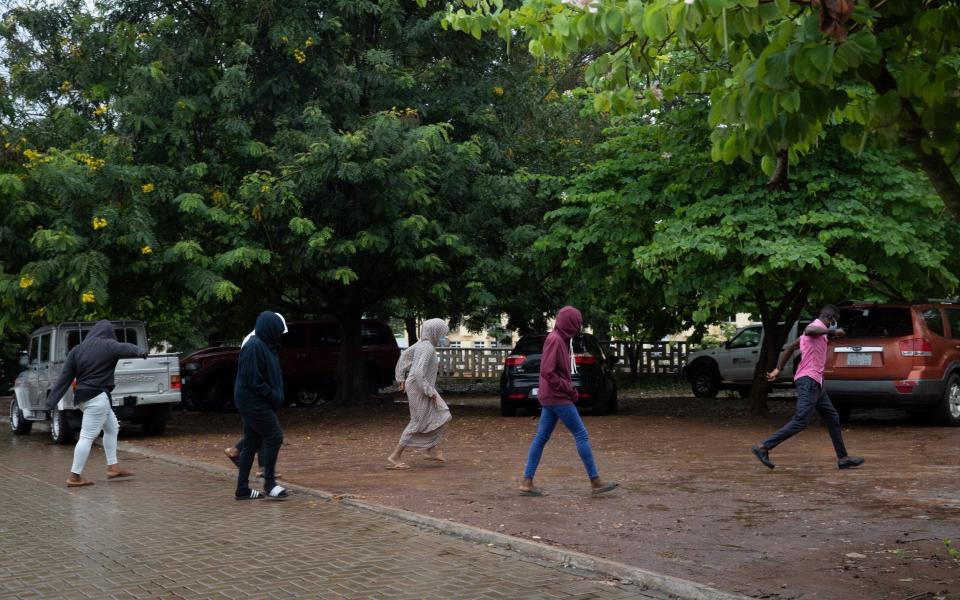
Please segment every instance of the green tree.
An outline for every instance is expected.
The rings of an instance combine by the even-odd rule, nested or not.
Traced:
[[[505,8],[502,0],[467,0],[451,3],[446,24],[478,37],[491,28],[509,43],[520,30],[529,38],[529,51],[541,58],[596,52],[585,79],[597,91],[596,106],[601,111],[629,112],[643,106],[659,107],[684,97],[709,95],[711,103],[710,121],[713,159],[728,162],[759,157],[772,189],[786,185],[789,165],[817,147],[828,125],[847,123],[843,143],[858,154],[849,161],[861,161],[864,149],[895,141],[911,149],[922,169],[954,218],[960,220],[960,188],[954,167],[960,155],[960,6],[955,0],[919,3],[909,0],[885,0],[880,2],[759,0],[529,0]]]
[[[864,297],[885,300],[913,299],[929,294],[953,293],[956,289],[955,228],[941,217],[943,204],[906,156],[871,149],[853,166],[839,143],[840,130],[829,131],[821,148],[797,169],[790,189],[771,192],[749,167],[711,162],[704,120],[705,105],[621,121],[598,150],[599,159],[583,172],[569,193],[564,207],[548,215],[554,224],[547,243],[569,248],[570,260],[602,264],[605,259],[617,270],[629,269],[640,275],[663,296],[654,298],[663,306],[685,308],[694,322],[704,324],[747,307],[759,317],[767,332],[758,365],[752,399],[757,410],[765,410],[765,373],[773,367],[790,325],[804,309],[816,310],[814,303]],[[583,282],[617,298],[646,288],[621,274],[604,279],[599,273]]]

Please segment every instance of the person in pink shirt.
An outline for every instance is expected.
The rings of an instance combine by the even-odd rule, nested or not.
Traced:
[[[837,456],[839,469],[845,469],[857,467],[864,463],[864,458],[849,456],[843,441],[839,415],[823,387],[823,376],[827,354],[828,338],[842,337],[846,333],[836,325],[840,313],[834,305],[826,305],[821,310],[819,318],[806,327],[803,333],[782,352],[777,367],[768,374],[768,380],[775,381],[797,348],[801,353],[801,359],[794,377],[797,399],[796,411],[791,420],[764,442],[751,448],[754,455],[768,468],[773,469],[776,465],[769,459],[769,452],[784,441],[805,429],[811,420],[815,410],[825,422]]]

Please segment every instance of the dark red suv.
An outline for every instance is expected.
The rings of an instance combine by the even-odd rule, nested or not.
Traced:
[[[340,328],[335,320],[288,322],[289,332],[281,338],[280,360],[288,404],[313,405],[322,397],[329,399],[334,395],[336,388],[336,369],[340,354]],[[239,346],[225,346],[201,349],[181,359],[182,396],[185,407],[195,409],[220,409],[232,407],[234,382],[236,377]],[[393,383],[395,366],[401,352],[388,324],[374,320],[363,320],[362,325],[362,360],[372,392]]]
[[[945,425],[960,426],[960,304],[952,302],[930,302],[921,304],[853,304],[840,307],[839,326],[845,330],[846,336],[831,341],[825,372],[825,388],[843,416],[848,416],[852,408],[886,406],[906,408],[912,412],[928,412]]]

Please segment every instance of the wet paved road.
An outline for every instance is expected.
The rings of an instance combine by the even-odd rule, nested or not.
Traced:
[[[231,482],[192,469],[123,454],[120,461],[137,472],[138,478],[124,482],[104,481],[102,449],[95,447],[85,474],[97,482],[93,487],[71,491],[63,485],[73,449],[51,445],[44,434],[13,438],[6,427],[0,433],[0,499],[4,512],[0,524],[0,598],[348,598],[412,600],[459,598],[506,599],[537,598],[617,600],[663,598],[632,587],[583,578],[567,571],[523,559],[514,554],[465,542],[383,517],[301,495],[285,502],[235,502]]]

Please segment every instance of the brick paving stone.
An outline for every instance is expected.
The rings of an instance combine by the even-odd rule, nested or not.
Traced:
[[[0,501],[5,515],[0,534],[5,561],[0,562],[0,598],[109,598],[119,600],[154,598],[180,598],[187,600],[218,598],[270,599],[297,598],[420,600],[452,598],[506,600],[561,598],[583,600],[662,600],[667,597],[628,585],[613,586],[540,561],[528,560],[515,553],[466,542],[384,516],[301,495],[284,502],[232,500],[233,482],[200,471],[121,452],[122,463],[137,472],[137,478],[124,482],[105,481],[102,449],[94,447],[85,475],[97,484],[85,489],[67,489],[63,483],[71,462],[72,448],[52,446],[43,437],[13,437],[5,430],[0,435]]]

